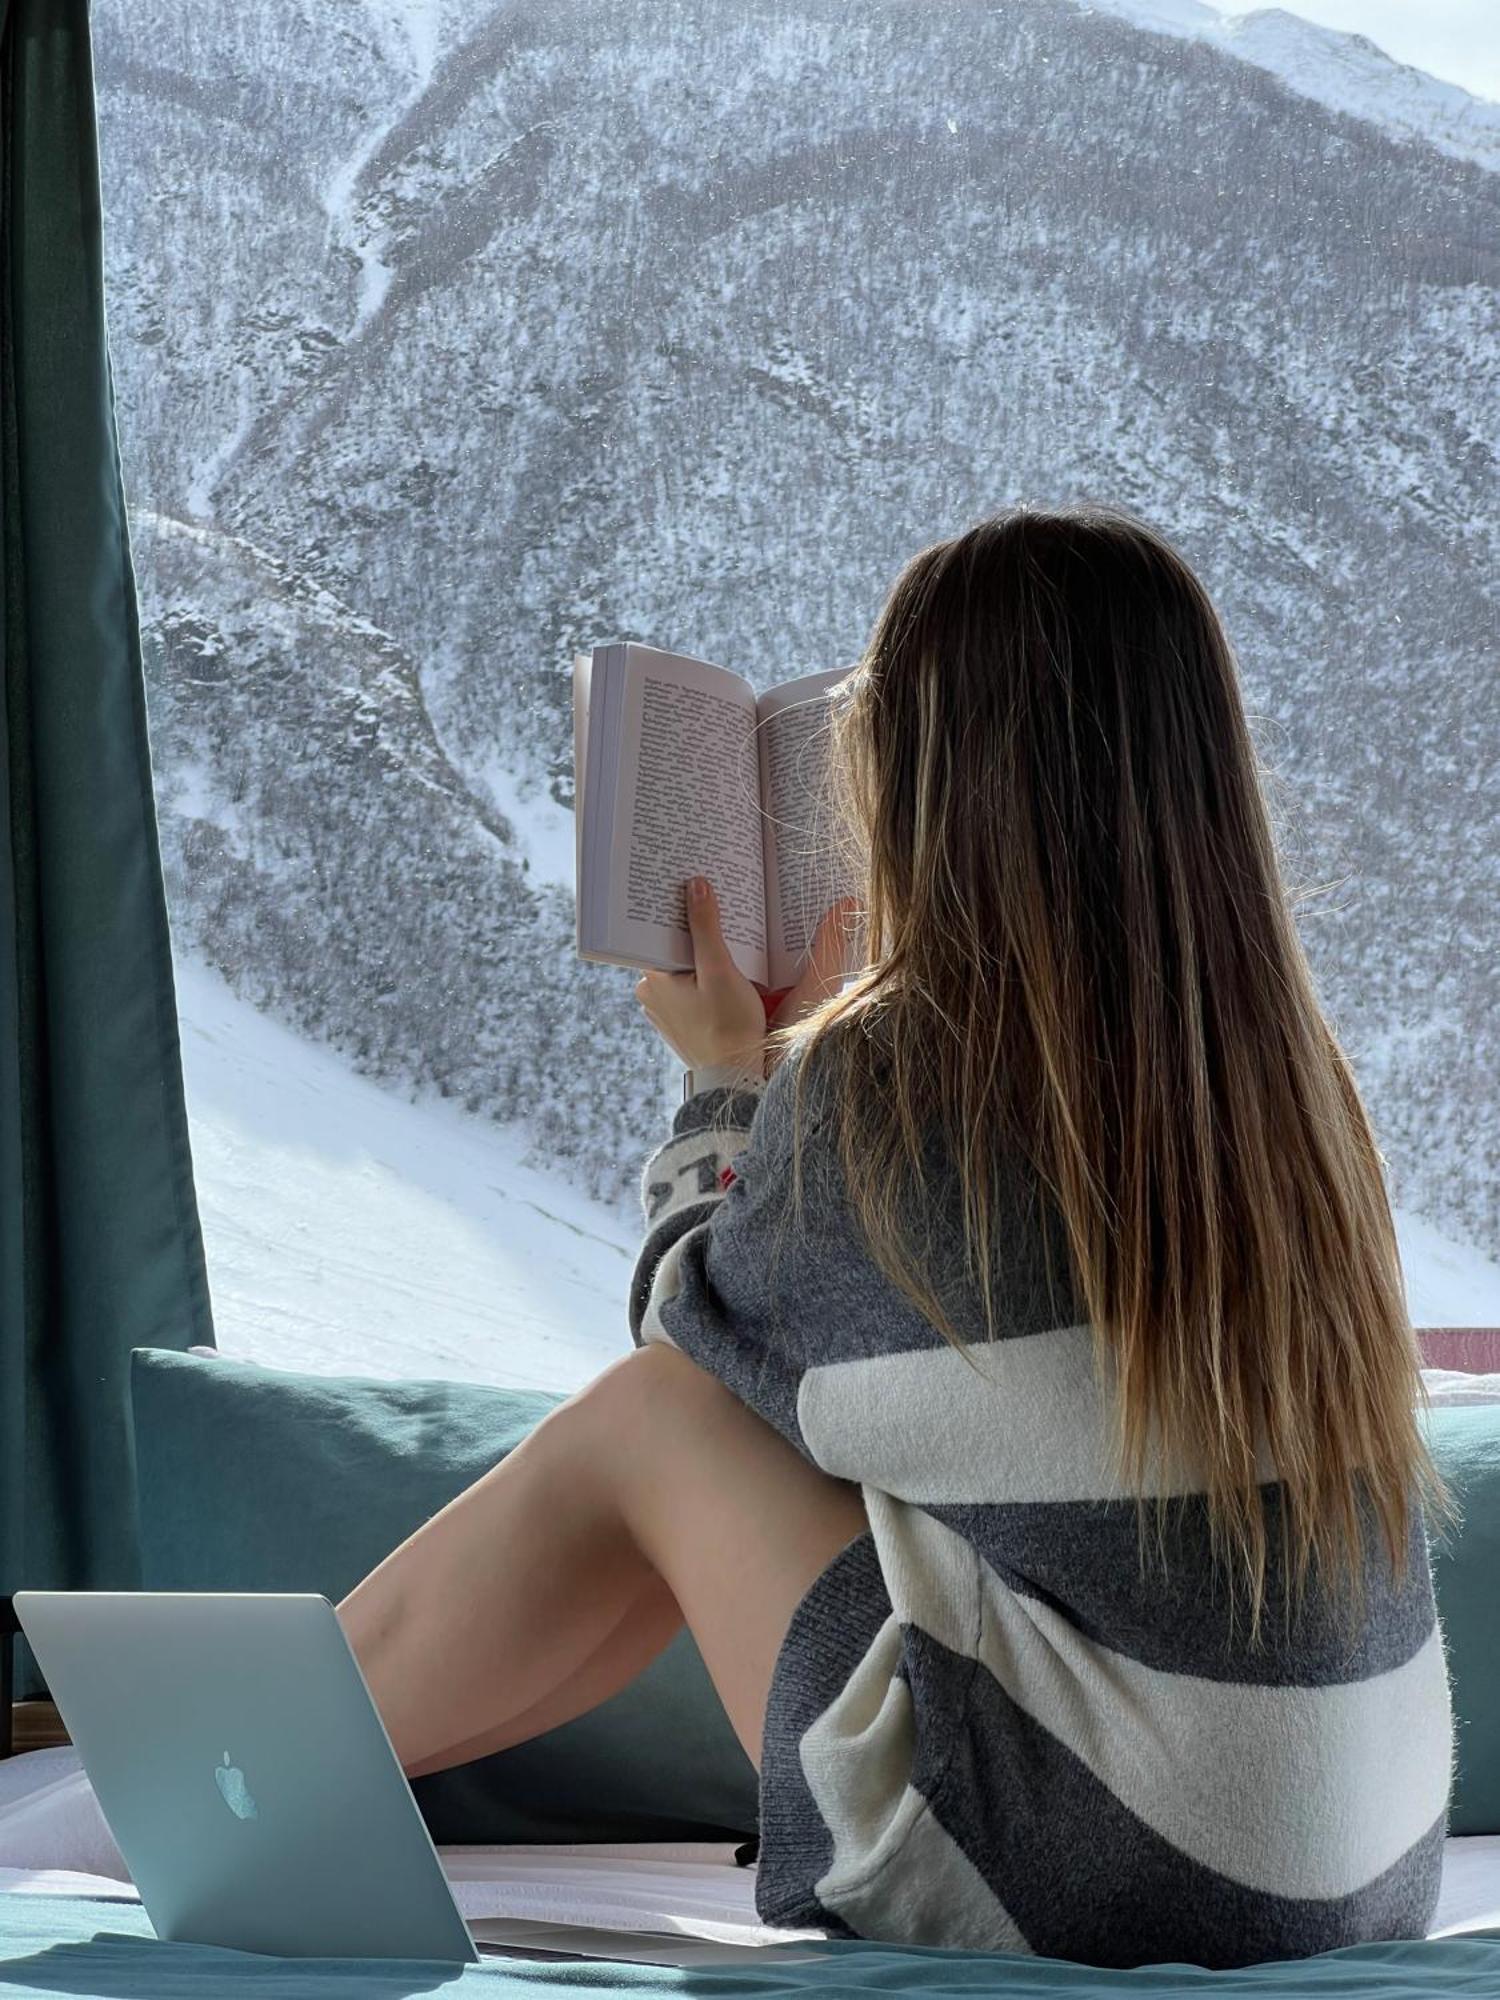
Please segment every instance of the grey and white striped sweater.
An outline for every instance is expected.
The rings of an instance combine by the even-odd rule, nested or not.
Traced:
[[[1448,1685],[1421,1521],[1402,1584],[1369,1547],[1367,1616],[1351,1638],[1316,1601],[1285,1639],[1275,1570],[1260,1648],[1231,1637],[1220,1574],[1210,1565],[1203,1498],[1159,1461],[1149,1491],[1172,1495],[1165,1549],[1141,1562],[1136,1505],[1110,1473],[1101,1389],[1060,1225],[1018,1175],[1010,1194],[996,1297],[1002,1338],[984,1340],[978,1293],[962,1275],[944,1300],[971,1339],[975,1370],[881,1274],[856,1233],[826,1112],[809,1089],[801,1228],[790,1218],[791,1090],[798,1050],[765,1083],[713,1088],[686,1101],[641,1178],[647,1234],[632,1280],[628,1317],[636,1342],[669,1341],[719,1378],[820,1468],[861,1485],[871,1528],[832,1561],[800,1603],[775,1666],[764,1735],[756,1902],[763,1920],[889,1941],[1030,1952],[1109,1966],[1184,1961],[1217,1967],[1424,1934],[1436,1902],[1453,1752]],[[963,1274],[956,1183],[933,1156],[934,1232],[943,1268]],[[1268,1467],[1264,1493],[1275,1564],[1277,1491]]]

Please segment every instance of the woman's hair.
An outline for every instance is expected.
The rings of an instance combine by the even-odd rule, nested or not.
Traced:
[[[1261,1479],[1278,1478],[1288,1607],[1314,1571],[1362,1596],[1367,1527],[1376,1520],[1395,1572],[1403,1572],[1422,1503],[1444,1504],[1419,1425],[1420,1370],[1379,1152],[1349,1063],[1323,1014],[1291,914],[1229,641],[1203,586],[1163,536],[1121,509],[1010,510],[918,552],[895,581],[862,659],[835,691],[832,726],[837,824],[851,838],[866,962],[841,991],[771,1038],[772,1055],[818,1053],[849,1200],[877,1264],[929,1321],[966,1352],[917,1243],[925,1138],[936,1126],[962,1185],[964,1252],[994,1338],[993,1278],[1006,1164],[1022,1156],[1060,1214],[1100,1364],[1112,1368],[1118,1467],[1138,1494],[1159,1448],[1193,1468],[1217,1555],[1236,1557],[1257,1632],[1271,1577]],[[797,1064],[793,1133],[802,1121],[807,1060]]]

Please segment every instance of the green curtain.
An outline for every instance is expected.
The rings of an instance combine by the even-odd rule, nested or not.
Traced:
[[[170,953],[155,821],[138,628],[106,337],[95,104],[87,0],[0,0],[0,656],[5,700],[0,722],[0,1595],[25,1587],[132,1588],[139,1576],[126,1386],[130,1349],[212,1342],[210,1311],[189,1151]],[[32,1663],[22,1662],[20,1693],[36,1687]]]

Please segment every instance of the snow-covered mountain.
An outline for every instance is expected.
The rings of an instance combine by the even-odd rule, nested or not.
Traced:
[[[1228,15],[1200,0],[1075,0],[1085,11],[1102,10],[1159,33],[1211,42],[1229,53],[1274,75],[1294,91],[1334,111],[1369,122],[1400,139],[1426,144],[1493,170],[1500,168],[1500,105],[1394,59],[1365,36],[1333,29],[1278,7]]]
[[[207,966],[181,961],[178,989],[196,1175],[220,1347],[225,1353],[295,1370],[391,1378],[421,1376],[567,1391],[580,1386],[631,1348],[626,1311],[628,1280],[643,1231],[637,1202],[606,1209],[526,1163],[520,1137],[448,1104],[413,1102],[352,1072],[337,1055],[252,1009]],[[1418,1326],[1500,1325],[1500,1265],[1397,1212],[1409,1311]]]
[[[1013,500],[1121,500],[1165,528],[1205,578],[1233,634],[1296,881],[1338,885],[1300,908],[1308,950],[1373,1112],[1398,1203],[1456,1239],[1500,1255],[1500,969],[1496,949],[1500,688],[1494,668],[1500,517],[1500,178],[1433,133],[1326,103],[1243,53],[1267,33],[1166,34],[1077,0],[601,0],[198,0],[95,0],[114,364],[146,629],[165,849],[178,942],[217,965],[239,994],[378,1077],[407,1079],[528,1135],[532,1157],[611,1205],[628,1195],[675,1074],[618,969],[580,965],[572,950],[570,653],[603,638],[638,635],[744,669],[758,684],[854,656],[900,563],[921,544]]]

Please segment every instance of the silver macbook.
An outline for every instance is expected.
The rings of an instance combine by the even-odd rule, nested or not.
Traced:
[[[321,1596],[21,1591],[14,1598],[16,1613],[158,1936],[283,1956],[474,1961],[478,1956],[407,1782],[331,1603]]]

